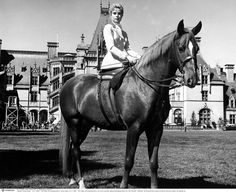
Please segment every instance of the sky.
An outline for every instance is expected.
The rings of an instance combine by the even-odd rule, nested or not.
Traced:
[[[183,19],[186,27],[194,27],[201,20],[203,25],[201,32],[197,35],[202,37],[200,47],[200,51],[205,61],[213,67],[218,64],[222,67],[226,64],[236,64],[236,0],[151,0],[70,0],[0,0],[0,39],[2,39],[2,49],[19,50],[47,51],[47,42],[59,41],[59,51],[72,52],[76,52],[76,47],[81,41],[80,37],[82,33],[85,35],[85,43],[90,45],[100,14],[100,2],[104,6],[115,3],[121,3],[124,7],[124,15],[121,23],[124,29],[128,34],[131,48],[141,54],[142,52],[142,47],[151,45],[159,38],[176,29],[179,21]]]

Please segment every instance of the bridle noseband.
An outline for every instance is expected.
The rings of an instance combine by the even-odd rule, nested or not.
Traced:
[[[183,61],[180,61],[180,64],[179,69],[182,74],[184,73],[183,69],[186,63],[188,63],[190,61],[196,59],[194,57],[190,55],[191,56],[187,56]]]

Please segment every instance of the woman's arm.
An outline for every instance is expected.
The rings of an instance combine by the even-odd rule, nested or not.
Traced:
[[[130,46],[127,33],[125,31],[124,34],[127,40],[125,46],[125,48],[127,52],[129,55],[138,59],[140,59],[141,56],[136,52],[131,49]]]

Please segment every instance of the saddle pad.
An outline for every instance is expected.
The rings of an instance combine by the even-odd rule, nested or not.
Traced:
[[[99,79],[104,80],[111,80],[112,79],[114,75],[99,75]]]

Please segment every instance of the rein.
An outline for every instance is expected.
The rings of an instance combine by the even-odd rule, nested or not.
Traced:
[[[175,88],[180,86],[184,84],[183,83],[178,81],[176,78],[181,77],[182,79],[184,75],[183,73],[183,69],[186,63],[193,59],[194,60],[195,58],[191,56],[187,56],[184,60],[179,60],[180,63],[178,67],[180,72],[181,72],[181,75],[175,75],[171,77],[165,79],[159,80],[151,80],[146,78],[139,73],[135,66],[131,66],[128,62],[128,64],[131,69],[138,77],[141,80],[150,87],[156,92],[157,92],[157,90],[154,86],[154,84],[159,87],[162,87]],[[173,85],[167,85],[162,83],[164,83],[171,80],[173,80],[177,82],[177,83]],[[174,40],[172,43],[172,48],[174,45]]]
[[[158,81],[154,80],[150,80],[146,78],[139,73],[135,67],[136,66],[132,66],[131,69],[131,70],[135,72],[135,73],[138,77],[141,80],[150,87],[156,92],[157,92],[157,90],[154,86],[153,84],[157,85],[159,87],[165,87],[172,88],[181,86],[179,85],[166,85],[161,83],[163,83],[168,81],[173,80],[177,82],[179,81],[175,78],[180,77],[182,77],[182,74],[181,76],[179,75],[175,75],[169,78],[163,79]]]

